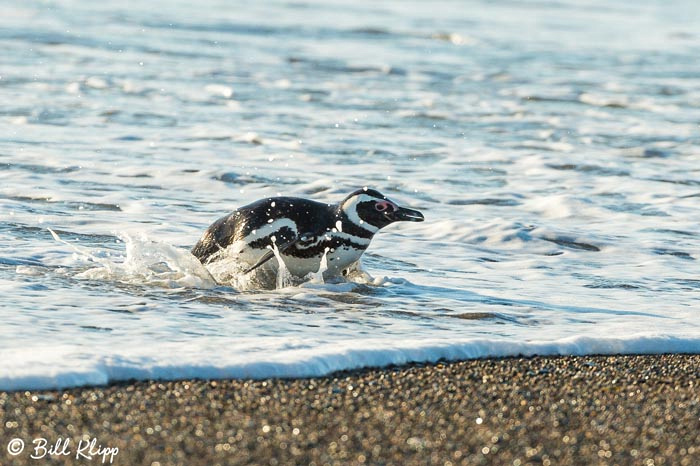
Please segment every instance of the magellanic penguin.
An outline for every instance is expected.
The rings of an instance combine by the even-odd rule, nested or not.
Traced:
[[[337,204],[330,204],[294,197],[275,197],[263,199],[239,208],[230,214],[219,219],[209,227],[191,251],[204,265],[216,265],[215,262],[224,259],[233,262],[242,274],[277,270],[278,260],[273,259],[276,253],[282,259],[287,270],[298,279],[318,272],[325,256],[327,269],[323,273],[324,278],[341,276],[346,269],[358,261],[369,245],[372,238],[380,229],[397,221],[423,222],[424,216],[419,211],[402,207],[374,189],[363,188],[352,193]]]

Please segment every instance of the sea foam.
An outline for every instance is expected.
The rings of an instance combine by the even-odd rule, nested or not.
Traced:
[[[37,346],[30,349],[0,350],[0,390],[40,390],[104,384],[133,379],[173,380],[177,379],[264,378],[289,378],[325,376],[336,371],[395,365],[492,357],[578,355],[690,353],[700,353],[700,336],[669,336],[649,334],[638,334],[619,337],[576,336],[553,340],[517,341],[506,339],[468,339],[449,341],[442,339],[404,339],[400,341],[371,338],[359,338],[329,342],[321,339],[273,338],[266,339],[242,338],[233,341],[221,338],[194,340],[184,344],[152,342],[149,346],[90,349],[72,345]]]

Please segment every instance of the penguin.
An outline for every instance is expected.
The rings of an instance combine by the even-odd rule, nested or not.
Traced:
[[[237,209],[233,212],[215,221],[203,234],[190,252],[205,266],[223,259],[233,259],[236,266],[245,274],[258,270],[277,271],[278,261],[272,259],[277,253],[290,273],[299,279],[320,271],[325,256],[327,269],[323,273],[324,278],[338,277],[359,260],[375,234],[382,228],[399,221],[422,222],[425,216],[419,211],[402,207],[378,191],[367,187],[354,191],[337,204],[328,204],[297,197],[274,197],[262,199]]]

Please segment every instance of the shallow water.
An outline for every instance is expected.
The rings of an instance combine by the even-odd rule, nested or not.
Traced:
[[[226,1],[193,2],[9,2],[0,25],[0,262],[0,390],[93,384],[128,378],[310,376],[348,368],[438,359],[523,354],[568,354],[700,351],[699,277],[700,119],[700,5],[696,2],[576,2],[368,2],[273,2],[236,8]],[[245,292],[213,283],[186,252],[211,222],[236,207],[278,193],[335,202],[355,188],[372,185],[403,204],[424,211],[426,223],[394,225],[376,235],[362,265],[375,280],[366,284],[310,284],[273,291]]]

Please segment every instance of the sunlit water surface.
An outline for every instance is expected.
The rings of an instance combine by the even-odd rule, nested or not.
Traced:
[[[4,4],[0,35],[0,390],[106,383],[131,378],[313,376],[341,369],[448,358],[513,355],[700,351],[700,231],[700,3],[651,1],[533,2],[296,2],[274,1],[236,5],[231,2],[22,2]],[[365,184],[381,190],[399,202],[425,212],[426,223],[393,225],[377,235],[363,261],[371,283],[312,284],[269,291],[244,291],[212,282],[187,252],[211,221],[243,204],[278,193],[334,202]]]

